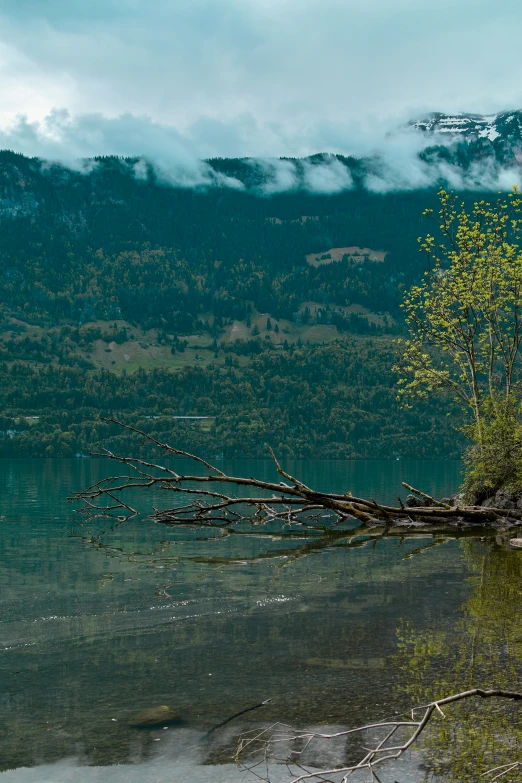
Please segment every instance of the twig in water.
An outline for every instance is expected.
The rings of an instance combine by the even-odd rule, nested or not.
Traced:
[[[269,698],[260,703],[253,706],[247,708],[241,711],[236,713],[213,727],[208,731],[203,736],[200,741],[204,741],[210,737],[216,730],[222,727],[230,722],[236,718],[246,713],[257,709],[264,706],[273,701],[273,699]]]

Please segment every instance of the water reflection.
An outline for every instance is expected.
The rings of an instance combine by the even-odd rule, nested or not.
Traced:
[[[497,688],[518,691],[522,690],[522,558],[520,552],[508,551],[507,541],[469,541],[462,542],[462,554],[470,574],[468,578],[472,591],[461,610],[461,618],[453,625],[445,626],[437,621],[427,628],[410,621],[401,622],[398,634],[400,652],[396,660],[404,675],[399,690],[402,697],[406,693],[411,703],[420,703],[474,687]],[[522,713],[518,703],[502,703],[478,699],[462,703],[449,710],[447,720],[439,719],[427,734],[425,741],[428,770],[442,774],[450,783],[464,783],[477,780],[479,774],[491,768],[520,758],[522,746]],[[515,771],[504,780],[519,780],[520,771]]]
[[[300,725],[354,725],[411,705],[416,667],[397,663],[397,627],[425,633],[436,627],[448,644],[475,585],[465,580],[476,571],[472,545],[445,535],[378,539],[344,530],[329,536],[285,538],[270,530],[254,535],[209,533],[165,528],[140,518],[111,530],[72,527],[65,499],[70,490],[86,485],[111,467],[92,461],[5,461],[0,461],[1,532],[0,579],[0,768],[61,764],[48,772],[48,780],[97,780],[91,767],[79,774],[62,759],[73,756],[92,765],[139,763],[139,780],[163,780],[158,747],[177,747],[176,742],[200,734],[248,705],[272,697],[262,720],[281,720]],[[314,463],[287,466],[306,480],[332,492],[348,488],[386,502],[398,494],[402,478],[439,495],[449,494],[459,481],[457,463],[368,463]],[[128,723],[141,709],[167,703],[183,714],[188,734],[169,729],[158,738],[152,731],[138,736]],[[178,762],[169,757],[169,780],[235,781],[232,771],[210,777],[183,753]],[[226,761],[236,732],[261,720],[254,712],[217,739],[205,760]],[[225,468],[231,472],[271,476],[271,463],[247,462]],[[7,773],[1,780],[45,781],[42,770]],[[99,774],[99,780],[132,780],[133,766],[125,779],[118,767]],[[424,681],[426,690],[440,677],[439,667],[428,664]],[[168,500],[151,495],[146,501],[157,505]],[[194,764],[193,777],[186,777],[186,763]]]
[[[266,764],[257,768],[257,777],[248,776],[230,761],[214,765],[208,764],[200,748],[198,734],[189,730],[180,730],[177,734],[165,732],[160,736],[153,736],[154,751],[147,758],[143,758],[143,746],[138,742],[129,745],[129,759],[127,763],[101,767],[83,765],[81,759],[62,761],[30,768],[21,768],[0,774],[1,783],[71,783],[76,780],[85,783],[245,783],[268,779],[272,783],[288,783],[296,777],[284,765]],[[400,779],[401,783],[419,783],[419,766],[422,760],[418,754],[413,753],[398,766],[379,773],[380,783],[396,783]],[[344,748],[327,743],[321,750],[316,762],[328,766],[344,757]],[[355,783],[367,783],[368,777],[362,775],[350,779]]]

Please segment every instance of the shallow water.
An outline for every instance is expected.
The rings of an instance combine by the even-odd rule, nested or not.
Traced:
[[[23,781],[196,781],[232,783],[245,779],[229,762],[237,732],[277,720],[304,726],[353,726],[389,715],[414,704],[445,683],[448,656],[432,653],[422,669],[422,684],[415,663],[415,640],[435,629],[452,649],[458,647],[457,630],[472,599],[478,562],[493,555],[501,565],[512,558],[504,542],[488,535],[462,539],[428,535],[375,540],[356,532],[330,541],[298,535],[288,538],[258,529],[255,535],[227,535],[166,528],[139,516],[110,531],[107,522],[84,524],[72,518],[66,495],[107,473],[107,464],[93,460],[0,460],[0,770],[0,782]],[[396,499],[402,479],[442,497],[459,485],[460,463],[448,461],[361,461],[353,462],[289,462],[286,468],[310,484],[329,491],[348,491],[384,502]],[[170,704],[183,715],[184,727],[138,731],[128,724],[141,709],[157,704]],[[246,714],[202,745],[197,740],[205,731],[236,712],[268,698],[275,699],[267,707]],[[230,473],[275,477],[270,462],[236,460],[223,463]],[[400,761],[401,781],[418,780],[418,756]],[[343,748],[315,751],[316,757],[335,764],[347,751]],[[168,495],[147,495],[144,508],[168,504]],[[291,779],[278,766],[272,770],[272,781]],[[381,780],[395,779],[391,770]]]

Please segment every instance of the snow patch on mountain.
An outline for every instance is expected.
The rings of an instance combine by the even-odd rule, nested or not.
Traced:
[[[518,141],[522,136],[522,111],[518,110],[492,115],[482,115],[461,113],[453,115],[449,115],[438,112],[433,113],[424,118],[409,123],[410,127],[421,132],[437,136],[441,135],[456,138],[465,138],[469,140],[485,138],[492,142],[498,139],[506,140],[515,137]]]

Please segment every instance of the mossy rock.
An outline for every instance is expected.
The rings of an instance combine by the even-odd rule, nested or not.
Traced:
[[[162,705],[148,708],[137,715],[130,724],[134,728],[144,728],[177,723],[181,723],[182,719],[179,713],[168,705]]]

